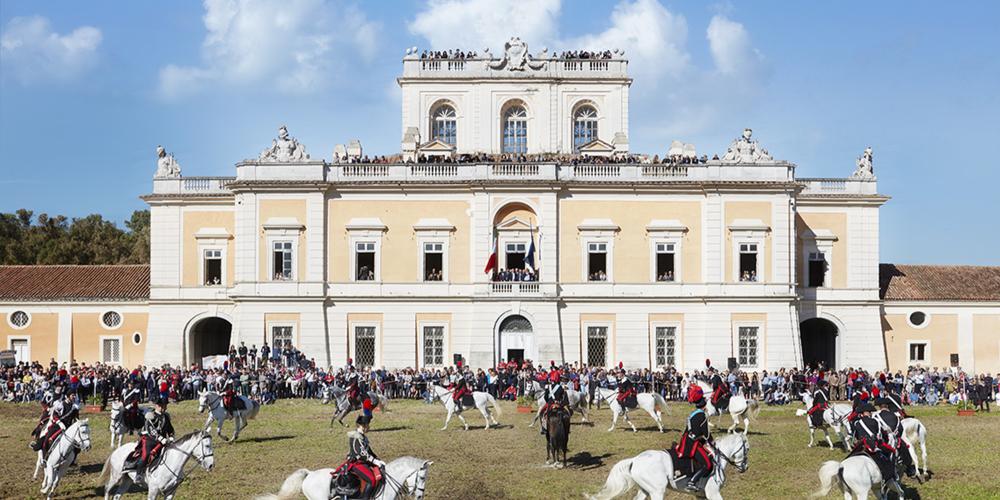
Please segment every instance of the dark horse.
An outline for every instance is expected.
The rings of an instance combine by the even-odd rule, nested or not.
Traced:
[[[555,467],[565,467],[567,459],[566,457],[568,450],[568,440],[570,429],[570,411],[565,407],[558,405],[550,409],[546,416],[547,464],[551,463]],[[560,451],[562,455],[561,461],[559,458]]]

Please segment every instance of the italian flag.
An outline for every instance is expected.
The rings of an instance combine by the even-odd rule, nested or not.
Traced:
[[[497,240],[494,236],[493,240],[492,251],[488,258],[487,262],[484,269],[484,274],[489,274],[496,268],[497,262],[497,258],[498,251],[497,244]]]

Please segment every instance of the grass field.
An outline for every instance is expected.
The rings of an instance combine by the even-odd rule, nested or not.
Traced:
[[[671,403],[671,415],[665,415],[668,433],[658,434],[653,421],[645,414],[634,418],[640,433],[621,430],[606,432],[611,414],[605,409],[593,412],[594,425],[574,425],[570,441],[571,466],[558,471],[544,466],[545,446],[536,429],[526,427],[532,415],[516,412],[512,403],[503,403],[502,428],[484,430],[480,415],[465,413],[473,428],[466,433],[454,420],[449,430],[440,432],[445,410],[441,406],[409,401],[393,403],[387,413],[377,413],[370,438],[374,449],[386,461],[405,454],[433,460],[427,492],[429,499],[488,499],[577,498],[600,489],[613,464],[647,449],[664,448],[675,440],[689,407]],[[209,474],[198,469],[179,490],[178,499],[249,498],[257,494],[276,491],[285,477],[296,469],[337,466],[346,453],[345,429],[328,427],[331,408],[317,402],[296,400],[265,407],[234,445],[216,441],[216,466]],[[927,425],[931,479],[922,486],[910,480],[911,496],[927,499],[1000,498],[1000,412],[958,418],[952,408],[913,408],[912,413]],[[843,458],[843,452],[824,448],[805,448],[809,438],[802,418],[793,416],[797,406],[764,409],[757,422],[751,425],[749,470],[743,474],[731,473],[723,493],[728,499],[805,498],[818,487],[817,471],[822,461]],[[37,406],[2,404],[0,414],[0,498],[37,498],[39,485],[30,479],[35,457],[26,444],[37,415]],[[96,479],[110,448],[107,415],[91,415],[94,447],[82,456],[58,490],[59,498],[88,498],[104,494]],[[195,429],[204,422],[193,401],[170,405],[178,435]],[[144,493],[131,493],[128,498],[145,498]]]

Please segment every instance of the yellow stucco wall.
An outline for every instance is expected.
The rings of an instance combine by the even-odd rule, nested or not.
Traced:
[[[73,313],[72,320],[72,358],[79,362],[95,363],[101,360],[101,337],[121,337],[122,355],[122,366],[133,367],[143,363],[145,346],[147,340],[148,318],[148,313],[126,312],[119,311],[122,316],[122,323],[118,328],[111,330],[104,328],[100,322],[100,318],[103,313]],[[133,344],[133,335],[137,332],[141,334],[141,342],[137,345]]]
[[[223,228],[231,235],[235,235],[234,212],[230,211],[186,211],[183,215],[183,245],[182,286],[202,286],[200,279],[201,268],[203,260],[195,234],[203,228]],[[234,238],[229,238],[226,247],[226,264],[225,277],[227,286],[232,284],[234,275],[234,263],[235,259]]]
[[[306,220],[306,199],[264,199],[259,201],[258,210],[260,249],[259,277],[261,281],[269,281],[274,277],[269,275],[269,270],[271,255],[264,226],[270,218],[293,218],[305,227]],[[305,228],[299,234],[297,245],[296,266],[294,280],[303,281],[305,277],[306,261],[306,245]]]
[[[912,327],[907,323],[907,314],[885,314],[883,324],[888,362],[890,370],[905,370],[909,365],[908,341],[929,341],[929,359],[920,366],[945,368],[950,366],[950,354],[958,352],[958,317],[954,314],[935,314],[929,315],[930,320],[926,327],[918,329]]]
[[[614,249],[613,276],[616,283],[651,283],[651,267],[655,265],[652,255],[651,240],[646,228],[653,219],[675,219],[688,228],[681,238],[681,282],[702,282],[701,261],[701,202],[562,200],[560,206],[560,281],[567,283],[580,283],[586,281],[582,271],[585,256],[580,233],[577,228],[585,219],[609,219],[621,228],[614,237]]]
[[[726,234],[725,248],[725,282],[739,282],[734,276],[733,267],[734,242],[732,232],[727,228],[737,219],[758,219],[773,230],[772,217],[772,203],[768,201],[732,201],[724,203]],[[758,261],[758,267],[763,267],[764,271],[763,282],[772,282],[772,250],[773,244],[772,231],[767,231],[764,240],[764,251],[762,257],[764,261]]]
[[[294,343],[297,348],[300,344],[301,333],[300,326],[300,313],[264,313],[264,331],[261,339],[254,341],[260,344],[265,338],[269,344],[273,346],[273,341],[269,327],[270,323],[274,322],[287,323],[294,323]]]
[[[814,231],[821,230],[827,230],[837,236],[837,240],[832,243],[832,259],[830,259],[832,288],[847,288],[847,254],[848,250],[847,235],[847,213],[821,213],[799,212],[796,218],[796,234],[800,236],[805,233],[807,229]],[[798,281],[802,286],[807,283],[808,276],[804,274],[805,254],[800,245],[796,261],[796,271],[798,275]]]
[[[448,238],[448,272],[445,280],[454,283],[469,283],[470,235],[469,202],[460,200],[438,201],[422,200],[418,201],[352,200],[333,199],[329,201],[329,268],[330,280],[334,282],[348,282],[352,279],[350,237],[345,225],[353,218],[379,218],[387,228],[381,239],[381,255],[376,264],[381,266],[380,275],[383,282],[409,283],[422,281],[420,274],[422,252],[413,225],[423,218],[443,218],[456,228]]]
[[[7,320],[7,315],[14,310],[4,312],[0,322],[0,336],[3,340],[3,349],[10,349],[12,338],[29,337],[29,353],[32,361],[38,361],[46,366],[50,359],[56,358],[58,342],[58,313],[32,313],[29,325],[23,329],[15,329],[10,327]]]
[[[992,315],[982,314],[973,316],[973,326],[975,361],[975,370],[979,373],[987,372],[995,374],[1000,373],[1000,315]]]

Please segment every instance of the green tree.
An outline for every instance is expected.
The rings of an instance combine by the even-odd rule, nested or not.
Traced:
[[[43,213],[35,217],[32,211],[21,209],[13,214],[0,212],[0,264],[8,265],[15,264],[104,264],[149,263],[149,210],[135,211],[125,225],[128,230],[123,230],[98,214],[68,220],[64,215],[53,216]]]

